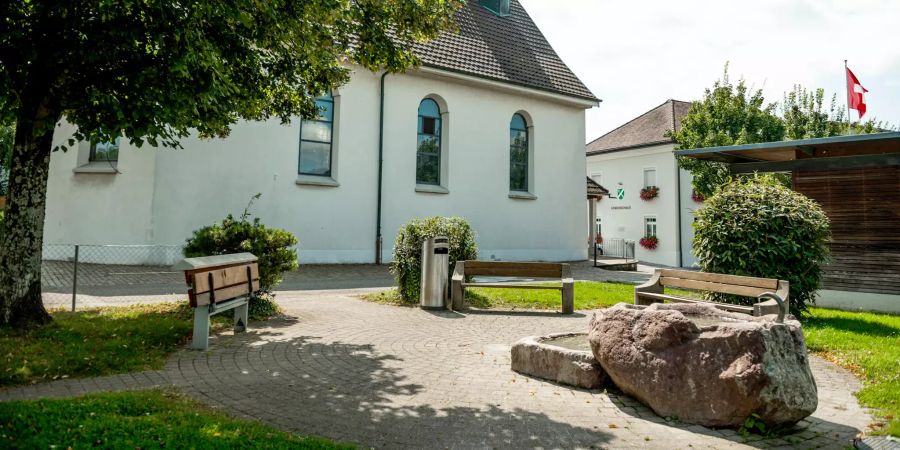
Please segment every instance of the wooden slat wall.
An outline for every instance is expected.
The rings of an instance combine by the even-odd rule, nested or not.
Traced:
[[[820,203],[830,219],[833,241],[831,246],[832,263],[826,267],[823,279],[823,288],[848,291],[893,294],[900,294],[900,167],[893,166],[883,168],[820,172],[798,172],[793,175],[794,189]]]

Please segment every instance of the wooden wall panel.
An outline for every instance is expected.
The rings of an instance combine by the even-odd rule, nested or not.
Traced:
[[[890,294],[900,294],[900,168],[895,166],[885,168],[819,172],[796,172],[793,177],[795,190],[817,201],[823,208],[830,219],[833,241],[831,245],[832,263],[826,267],[823,279],[823,288],[839,290]]]

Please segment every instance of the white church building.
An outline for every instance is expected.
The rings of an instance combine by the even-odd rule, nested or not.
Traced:
[[[183,149],[134,148],[125,141],[92,146],[88,143],[52,155],[44,244],[122,244],[156,246],[182,245],[195,229],[220,221],[228,213],[239,215],[255,193],[263,194],[250,211],[268,226],[286,229],[298,236],[301,263],[367,263],[389,261],[398,228],[410,219],[429,216],[463,216],[477,232],[481,259],[566,261],[586,259],[585,140],[585,110],[598,105],[599,100],[560,59],[518,1],[470,1],[458,14],[459,31],[416,46],[422,66],[402,74],[381,74],[352,66],[352,80],[318,101],[324,111],[318,120],[281,124],[277,121],[238,123],[227,139],[203,140],[193,137],[182,140]],[[73,131],[63,123],[55,136],[58,143],[66,141]]]

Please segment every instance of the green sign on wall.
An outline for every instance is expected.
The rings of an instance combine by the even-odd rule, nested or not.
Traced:
[[[624,188],[618,188],[617,191],[617,197],[619,200],[623,200],[625,196],[625,192]]]

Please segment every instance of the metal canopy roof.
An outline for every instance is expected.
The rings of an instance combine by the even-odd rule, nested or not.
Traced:
[[[763,172],[780,172],[798,170],[833,170],[891,166],[900,165],[900,132],[885,132],[872,134],[852,135],[799,140],[680,150],[675,151],[675,155],[728,163],[733,173]]]

